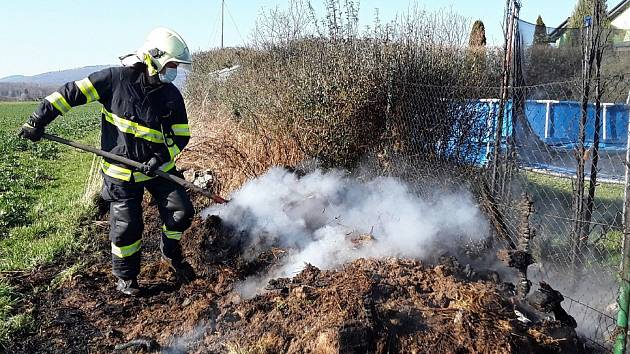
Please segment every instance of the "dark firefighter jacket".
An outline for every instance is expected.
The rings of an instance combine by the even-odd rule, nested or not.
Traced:
[[[188,144],[190,133],[183,99],[177,88],[172,83],[153,86],[147,84],[148,79],[143,71],[147,68],[141,64],[131,67],[115,67],[102,70],[91,74],[86,78],[78,81],[66,83],[57,91],[46,97],[33,115],[32,123],[36,126],[45,126],[60,114],[65,114],[73,107],[95,101],[102,103],[101,149],[139,162],[146,162],[155,155],[164,163],[159,168],[165,172],[175,168],[174,158]],[[123,184],[144,181],[154,178],[104,159],[101,166],[104,174],[114,182]]]

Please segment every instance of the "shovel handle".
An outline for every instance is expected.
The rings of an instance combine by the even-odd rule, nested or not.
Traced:
[[[86,145],[50,134],[44,133],[42,135],[43,138],[76,148],[85,151],[93,153],[97,155],[123,164],[136,169],[142,169],[143,164],[133,160],[120,156]],[[184,179],[169,173],[158,170],[154,172],[159,177],[203,195],[209,198],[219,204],[223,204],[229,201],[205,189],[199,187]]]

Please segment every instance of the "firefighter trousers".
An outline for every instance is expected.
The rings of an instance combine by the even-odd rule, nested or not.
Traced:
[[[181,262],[183,258],[179,241],[183,232],[190,227],[194,213],[194,208],[184,188],[173,183],[157,178],[146,181],[132,184],[120,184],[113,182],[106,177],[104,182],[102,194],[104,200],[110,202],[110,230],[109,234],[112,251],[112,272],[116,277],[127,280],[136,278],[139,274],[141,261],[141,239],[144,228],[142,210],[142,201],[145,187],[153,197],[157,205],[162,223],[160,248],[163,256],[172,263]]]

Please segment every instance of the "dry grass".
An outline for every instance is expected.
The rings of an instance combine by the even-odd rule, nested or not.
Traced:
[[[93,202],[95,197],[100,193],[102,186],[103,179],[101,173],[100,165],[101,161],[101,158],[94,154],[91,165],[85,185],[84,190],[83,196],[81,198],[81,203],[85,206],[90,206]]]
[[[212,110],[216,115],[211,119],[207,118],[208,111],[198,111],[191,123],[194,134],[188,147],[180,160],[184,167],[198,169],[210,169],[218,179],[215,192],[221,194],[226,194],[238,187],[247,179],[256,177],[262,174],[272,166],[293,166],[304,159],[304,155],[292,139],[277,133],[267,130],[263,127],[256,131],[246,129],[226,116],[225,107],[219,107]]]

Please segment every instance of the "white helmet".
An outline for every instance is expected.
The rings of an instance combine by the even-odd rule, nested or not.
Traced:
[[[159,72],[168,62],[175,62],[190,65],[193,61],[187,45],[181,36],[174,31],[170,29],[162,27],[158,27],[150,32],[143,46],[138,49],[136,53],[137,57],[146,62],[150,60],[155,70]]]

